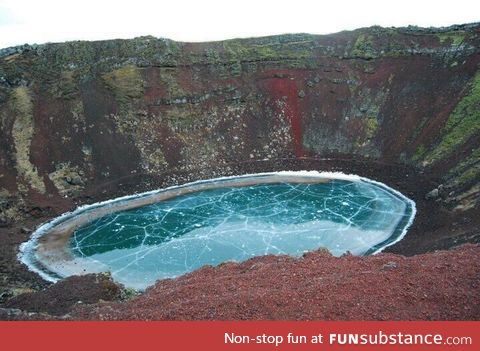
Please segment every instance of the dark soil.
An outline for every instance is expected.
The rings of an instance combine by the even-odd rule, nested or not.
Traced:
[[[119,300],[122,295],[122,289],[111,280],[109,276],[101,274],[90,274],[82,276],[75,276],[69,277],[57,283],[42,291],[31,293],[27,293],[21,294],[9,300],[4,306],[6,308],[11,308],[23,310],[31,312],[42,312],[47,314],[60,316],[68,313],[74,305],[81,304],[90,304],[95,303],[101,300],[106,301]]]

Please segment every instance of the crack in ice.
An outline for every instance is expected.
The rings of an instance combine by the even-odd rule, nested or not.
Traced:
[[[81,267],[87,271],[110,270],[114,279],[128,286],[142,289],[152,284],[158,279],[178,276],[207,264],[214,265],[230,260],[242,261],[256,255],[279,254],[300,255],[306,251],[326,247],[335,255],[340,255],[348,251],[357,255],[374,253],[400,239],[411,222],[415,213],[414,203],[399,193],[379,183],[361,178],[322,178],[318,181],[289,182],[290,174],[286,180],[232,187],[232,181],[222,188],[222,179],[218,180],[218,186],[179,195],[170,197],[165,200],[126,210],[108,213],[85,224],[74,230],[69,241],[73,264],[67,267],[68,260],[54,269],[60,274],[76,274]],[[249,179],[246,175],[237,179]]]

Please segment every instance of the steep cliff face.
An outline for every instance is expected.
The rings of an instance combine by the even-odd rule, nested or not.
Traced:
[[[375,27],[323,36],[301,34],[208,43],[183,43],[150,37],[96,42],[71,42],[0,50],[0,222],[13,223],[35,211],[41,211],[78,197],[97,186],[115,180],[173,171],[194,172],[212,166],[228,169],[232,163],[266,159],[313,157],[358,158],[410,165],[439,179],[442,184],[432,195],[441,199],[452,209],[462,210],[480,207],[480,25],[474,24],[441,29],[404,28],[396,29]]]

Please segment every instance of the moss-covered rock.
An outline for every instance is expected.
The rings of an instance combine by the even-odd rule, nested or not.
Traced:
[[[447,32],[442,32],[437,34],[438,39],[441,44],[449,44],[452,46],[457,47],[463,43],[467,35],[468,34],[464,31],[451,31]]]
[[[424,165],[429,165],[447,157],[454,153],[457,148],[469,140],[472,136],[477,135],[480,131],[480,72],[477,72],[468,87],[467,92],[457,105],[452,113],[449,117],[442,132],[441,137],[437,145],[423,156]],[[416,152],[420,154],[421,149]]]
[[[69,161],[65,163],[60,163],[56,165],[56,170],[49,174],[49,178],[54,184],[58,191],[60,195],[65,196],[70,196],[79,195],[85,184],[84,173],[78,166],[72,166]]]
[[[358,36],[353,47],[352,54],[353,56],[358,57],[369,59],[375,58],[376,54],[373,47],[373,36],[369,34],[360,33]]]
[[[121,105],[128,104],[133,99],[141,98],[144,89],[142,76],[139,68],[132,65],[126,65],[128,66],[121,67],[103,75],[103,78],[108,87],[113,91],[117,100]]]
[[[43,194],[46,191],[44,181],[33,164],[30,159],[30,148],[35,128],[33,114],[33,104],[31,94],[27,87],[22,86],[14,89],[9,100],[11,112],[14,116],[14,121],[12,129],[12,136],[15,146],[15,161],[18,174],[28,186]]]

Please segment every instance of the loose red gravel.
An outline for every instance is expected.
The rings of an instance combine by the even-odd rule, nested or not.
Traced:
[[[137,298],[127,302],[105,303],[76,307],[72,314],[73,319],[147,320],[306,320],[478,320],[480,316],[480,245],[466,245],[449,251],[441,251],[409,257],[392,254],[382,254],[366,257],[347,256],[336,258],[322,251],[307,254],[303,257],[273,256],[258,257],[242,263],[226,263],[216,267],[206,267],[187,275],[174,279],[160,281]]]

